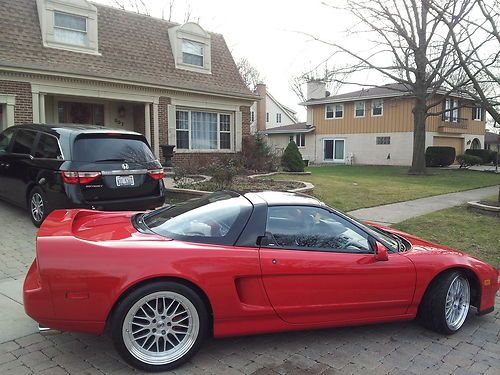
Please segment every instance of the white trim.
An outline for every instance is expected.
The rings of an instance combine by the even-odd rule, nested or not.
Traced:
[[[145,103],[144,106],[145,119],[144,117],[145,125],[145,135],[146,139],[151,147],[152,147],[151,140],[151,104],[149,103]]]
[[[378,98],[378,99],[372,99],[371,102],[371,117],[379,117],[383,116],[384,110],[384,100],[382,98]],[[373,104],[374,101],[377,101],[380,100],[381,104],[381,114],[374,115],[373,112],[374,107]]]
[[[359,101],[354,101],[353,104],[354,109],[353,112],[353,117],[356,118],[364,118],[366,115],[366,101],[364,100],[357,100]],[[357,116],[356,113],[356,103],[363,103],[363,116]]]
[[[154,131],[153,138],[153,149],[156,157],[159,158],[160,154],[159,147],[159,114],[158,103],[153,103],[153,133]]]
[[[46,118],[45,99],[45,94],[41,93],[39,95],[39,121],[41,124],[45,124],[46,122]]]
[[[40,102],[39,97],[39,93],[37,92],[32,92],[32,109],[33,123],[35,123],[35,124],[40,122],[40,111],[39,104]]]
[[[346,138],[330,137],[326,137],[321,139],[322,147],[322,162],[329,163],[345,163],[346,157],[346,146],[347,142]],[[335,142],[338,141],[342,141],[344,142],[343,153],[343,159],[335,159],[335,148],[336,146]],[[333,146],[332,153],[333,159],[325,159],[325,141],[333,141]]]

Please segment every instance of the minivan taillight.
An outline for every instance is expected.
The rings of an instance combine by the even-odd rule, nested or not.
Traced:
[[[152,169],[148,170],[148,174],[152,179],[156,180],[160,180],[165,177],[165,175],[164,170],[160,168],[161,169]]]
[[[101,176],[101,172],[69,171],[64,171],[61,173],[63,180],[63,182],[67,184],[88,184],[96,179]]]

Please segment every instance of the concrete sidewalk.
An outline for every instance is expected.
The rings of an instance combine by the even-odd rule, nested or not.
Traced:
[[[368,220],[388,225],[398,223],[402,221],[436,211],[460,205],[470,201],[479,200],[489,196],[498,194],[498,186],[482,188],[453,193],[451,193],[397,203],[389,204],[370,208],[366,208],[350,211],[349,214],[354,217],[361,220]]]

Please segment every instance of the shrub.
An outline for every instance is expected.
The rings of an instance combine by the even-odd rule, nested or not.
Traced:
[[[257,134],[252,136],[247,136],[243,138],[243,144],[242,151],[240,155],[244,168],[251,171],[256,171],[271,172],[277,170],[279,163],[279,159],[267,143],[262,135]]]
[[[480,164],[482,163],[482,159],[480,157],[472,155],[464,154],[462,154],[457,156],[457,158],[456,158],[460,165],[460,168],[473,166],[474,165]]]
[[[476,156],[482,159],[482,164],[495,163],[496,161],[496,156],[497,158],[496,152],[492,150],[478,149],[467,149],[465,152],[466,155],[469,155]]]
[[[435,167],[448,166],[454,163],[456,153],[455,148],[451,147],[441,146],[429,146],[426,150],[425,156],[426,160],[426,167]]]
[[[239,158],[235,157],[228,156],[219,159],[208,166],[207,170],[208,174],[212,176],[211,183],[215,186],[215,190],[231,189],[234,178],[241,172],[242,166]]]
[[[300,152],[297,146],[294,141],[291,141],[286,148],[283,154],[282,159],[282,165],[285,171],[296,172],[303,172],[305,165]]]

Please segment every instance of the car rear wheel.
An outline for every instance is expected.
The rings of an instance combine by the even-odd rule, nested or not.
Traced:
[[[441,275],[435,280],[426,293],[419,309],[419,316],[422,324],[428,328],[441,333],[448,334],[452,334],[458,331],[463,325],[467,317],[470,305],[470,285],[468,279],[462,272],[456,271],[452,271]]]
[[[136,368],[147,371],[165,371],[173,369],[186,362],[199,348],[207,333],[208,325],[207,309],[199,295],[190,288],[184,285],[172,282],[155,282],[140,288],[129,294],[118,306],[113,317],[112,326],[112,336],[116,349],[127,362]]]
[[[28,205],[31,219],[33,223],[36,227],[40,227],[40,226],[50,211],[48,202],[43,191],[40,187],[34,187],[31,191],[28,200]]]

